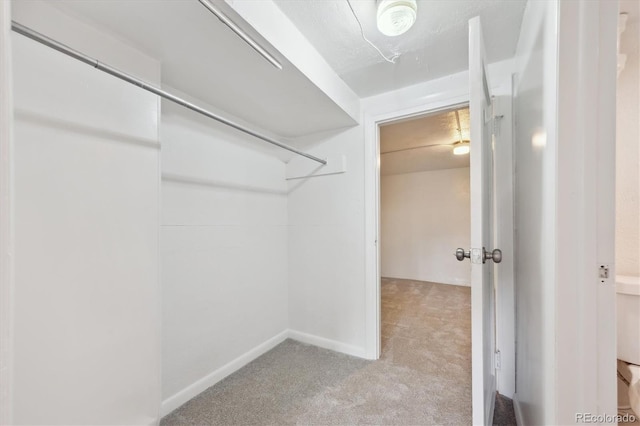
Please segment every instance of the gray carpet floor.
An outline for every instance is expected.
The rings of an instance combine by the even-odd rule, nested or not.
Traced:
[[[288,340],[196,397],[161,420],[161,425],[287,425],[292,424],[317,425],[376,424],[394,425],[471,424],[471,373],[470,288],[407,280],[382,279],[382,354],[378,361],[368,361]]]

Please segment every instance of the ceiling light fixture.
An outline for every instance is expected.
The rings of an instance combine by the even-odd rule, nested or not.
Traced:
[[[469,154],[470,150],[470,145],[469,141],[458,141],[460,142],[456,142],[453,146],[453,154],[456,155],[462,155]]]
[[[415,23],[417,15],[417,4],[416,0],[379,0],[377,11],[377,26],[380,32],[387,36],[397,36],[404,33]]]
[[[453,143],[453,155],[462,155],[469,154],[470,150],[470,140],[463,140],[462,136],[462,132],[460,122],[459,114],[456,109],[455,114],[457,124],[457,128],[459,135],[460,141]]]
[[[392,57],[388,58],[378,47],[365,36],[364,30],[361,22],[351,4],[351,0],[347,0],[347,3],[350,9],[353,16],[358,24],[361,34],[362,38],[377,51],[384,60],[390,63],[395,63],[398,57],[400,56],[399,53],[395,53]]]

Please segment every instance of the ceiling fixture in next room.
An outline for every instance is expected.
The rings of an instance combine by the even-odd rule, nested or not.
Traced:
[[[382,34],[389,36],[397,36],[406,32],[415,23],[417,15],[417,4],[416,0],[378,0],[377,17],[377,27]]]
[[[468,140],[463,140],[462,134],[462,130],[458,111],[456,109],[455,113],[458,130],[459,137],[459,141],[453,144],[453,155],[464,155],[470,153],[470,144]]]
[[[469,153],[470,151],[470,146],[469,141],[462,141],[455,143],[453,146],[453,154],[456,155],[464,155]]]

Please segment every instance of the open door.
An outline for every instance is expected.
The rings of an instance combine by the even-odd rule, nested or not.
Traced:
[[[476,17],[469,21],[469,76],[470,98],[470,149],[471,215],[471,249],[464,254],[471,259],[472,339],[472,401],[474,425],[491,425],[495,400],[496,382],[494,355],[495,351],[495,299],[494,264],[501,261],[501,252],[493,247],[494,238],[493,177],[494,168],[492,99],[489,89],[484,46],[480,18]]]

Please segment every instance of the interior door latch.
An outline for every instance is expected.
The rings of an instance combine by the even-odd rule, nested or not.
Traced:
[[[599,279],[601,283],[606,283],[610,280],[611,276],[610,267],[608,264],[600,264],[598,269]]]
[[[455,255],[458,261],[462,261],[466,258],[470,258],[473,263],[484,263],[488,260],[493,260],[494,263],[500,263],[502,259],[502,253],[500,249],[495,249],[492,251],[487,251],[483,246],[482,253],[479,249],[475,249],[468,251],[463,250],[465,249],[459,248],[456,250]]]

